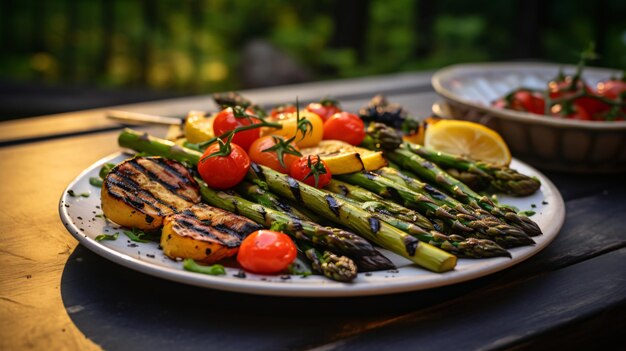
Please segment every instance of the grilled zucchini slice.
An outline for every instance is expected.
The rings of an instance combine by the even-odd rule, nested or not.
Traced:
[[[216,208],[203,204],[198,204],[179,213],[168,215],[165,219],[160,243],[165,255],[171,258],[190,258],[204,263],[211,264],[227,257],[235,255],[243,238],[252,232],[263,228],[254,222],[244,217]]]
[[[101,194],[102,209],[105,216],[112,221],[122,226],[138,228],[145,231],[155,230],[162,226],[164,217],[170,214],[182,211],[200,202],[199,186],[185,167],[178,162],[158,157],[137,157],[125,161],[113,168],[104,179]]]

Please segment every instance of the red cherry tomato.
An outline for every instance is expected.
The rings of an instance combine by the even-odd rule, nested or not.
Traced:
[[[227,156],[215,156],[208,158],[206,157],[220,150],[219,144],[215,143],[208,147],[205,151],[197,167],[199,173],[202,179],[206,182],[209,187],[216,189],[227,189],[236,185],[241,182],[247,173],[250,166],[250,159],[244,150],[239,146],[235,144],[231,144],[231,153]]]
[[[289,104],[285,104],[287,105],[280,105],[272,109],[270,113],[271,117],[275,117],[281,114],[290,113],[295,113],[296,111],[296,106]]]
[[[542,115],[545,114],[545,100],[541,94],[537,92],[533,92],[526,90],[519,90],[505,98],[494,101],[493,106],[501,108],[506,108],[518,111],[528,112]]]
[[[311,103],[307,105],[306,110],[316,114],[321,117],[323,121],[327,120],[336,113],[341,112],[341,110],[336,102],[332,100],[323,100],[318,103]]]
[[[330,181],[332,177],[330,170],[323,160],[319,159],[319,157],[315,155],[316,156],[308,156],[302,157],[297,161],[292,163],[289,174],[293,178],[311,186],[322,188],[326,186]],[[318,176],[317,185],[315,179],[314,172],[317,172]]]
[[[365,137],[365,127],[363,122],[359,116],[346,112],[341,112],[335,114],[324,123],[324,139],[342,140],[352,145],[359,145]]]
[[[263,151],[276,145],[276,142],[274,138],[283,138],[279,136],[268,135],[259,138],[253,142],[249,150],[249,156],[251,161],[271,168],[282,173],[288,173],[290,165],[297,160],[301,157],[291,154],[285,153],[283,155],[283,160],[285,167],[282,166],[275,151]],[[290,144],[295,150],[299,150],[295,143]]]
[[[248,235],[242,242],[239,248],[237,259],[239,263],[245,270],[253,273],[266,274],[275,274],[284,271],[295,260],[297,252],[296,246],[289,236],[284,233],[266,230],[259,230]]]
[[[557,117],[580,120],[588,120],[586,121],[592,120],[591,115],[581,106],[574,103],[569,111],[561,104],[557,104],[551,107],[551,111],[552,115]]]
[[[572,76],[567,76],[561,80],[554,80],[548,83],[548,87],[549,95],[552,100],[567,98],[580,93],[584,91],[589,94],[594,94],[591,88],[581,79],[578,79],[574,84]],[[574,100],[575,104],[584,109],[589,116],[608,110],[609,106],[599,100],[589,97],[581,97]]]
[[[611,79],[605,81],[599,82],[596,87],[598,95],[611,99],[616,100],[618,96],[622,95],[626,93],[626,81],[618,79]]]
[[[260,123],[260,120],[256,118],[236,118],[231,107],[223,110],[217,114],[213,122],[214,135],[219,136],[238,127],[246,126],[251,124]],[[253,141],[259,138],[260,134],[260,128],[253,129],[239,132],[237,132],[234,136],[232,140],[233,143],[238,145],[245,150],[248,150]],[[252,114],[255,113],[248,109],[245,113]]]

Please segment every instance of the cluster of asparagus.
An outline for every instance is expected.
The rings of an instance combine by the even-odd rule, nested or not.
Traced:
[[[454,268],[457,256],[473,258],[510,256],[506,248],[533,244],[532,236],[540,234],[540,229],[533,221],[506,207],[498,206],[489,197],[478,194],[435,164],[441,153],[425,160],[431,154],[423,148],[394,141],[387,131],[379,129],[377,133],[370,133],[364,146],[384,150],[389,160],[406,171],[387,167],[374,172],[364,172],[335,176],[329,185],[322,190],[312,187],[265,167],[253,164],[245,181],[231,191],[216,191],[207,187],[199,180],[204,202],[240,214],[268,227],[275,223],[281,223],[281,229],[293,237],[316,271],[332,279],[346,282],[354,279],[357,271],[389,269],[395,266],[372,246],[371,242],[402,256],[427,269],[437,272],[444,272]],[[121,146],[151,155],[167,157],[196,166],[201,155],[198,151],[180,147],[166,140],[156,138],[127,129],[120,134],[119,142]],[[503,178],[509,171],[463,160],[458,166],[464,172],[479,174],[509,192],[516,191],[520,194],[534,186],[533,179],[519,175]],[[450,168],[452,158],[444,158],[443,167]],[[344,229],[323,226],[327,223]]]

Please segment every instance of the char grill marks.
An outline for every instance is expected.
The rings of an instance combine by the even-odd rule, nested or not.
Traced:
[[[125,202],[129,205],[149,215],[163,216],[173,212],[187,208],[200,201],[199,188],[186,169],[176,162],[156,157],[145,158],[141,157],[128,160],[115,167],[105,179],[105,188],[112,196]]]
[[[248,218],[234,214],[230,212],[203,204],[199,204],[184,210],[179,216],[183,216],[196,225],[209,226],[221,233],[233,235],[241,239],[255,231],[264,228]]]

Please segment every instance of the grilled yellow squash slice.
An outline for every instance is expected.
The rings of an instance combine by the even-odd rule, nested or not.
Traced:
[[[200,202],[199,186],[185,167],[177,162],[158,157],[137,157],[125,161],[114,167],[104,179],[101,194],[102,209],[105,216],[112,221],[123,226],[137,228],[146,231],[155,230],[162,226],[164,217],[170,214],[182,211]]]
[[[164,254],[171,258],[189,258],[209,264],[213,263],[236,254],[242,239],[252,232],[263,228],[254,222],[244,217],[216,208],[203,204],[198,204],[179,213],[169,215],[165,218],[160,243]]]

